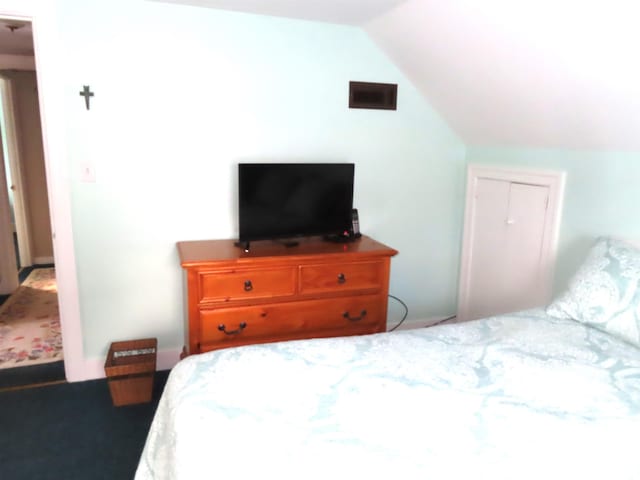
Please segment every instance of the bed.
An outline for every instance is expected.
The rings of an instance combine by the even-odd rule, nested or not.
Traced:
[[[136,473],[136,480],[206,478],[235,479],[264,478],[396,478],[407,479],[512,478],[640,478],[636,443],[640,428],[640,354],[638,328],[640,251],[637,263],[610,238],[597,243],[565,293],[548,307],[478,320],[419,329],[351,337],[294,341],[232,348],[185,358],[172,370],[154,418]],[[628,271],[635,268],[639,273],[633,280]],[[635,330],[622,322],[636,322]]]

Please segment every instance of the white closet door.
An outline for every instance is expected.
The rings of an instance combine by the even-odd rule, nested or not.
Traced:
[[[543,305],[549,301],[555,255],[555,245],[559,216],[558,212],[564,178],[564,174],[558,173],[560,182],[542,181],[538,176],[524,175],[519,172],[497,172],[475,171],[470,167],[470,177],[468,183],[459,295],[458,317],[464,320],[485,317]]]
[[[482,178],[477,181],[474,198],[473,233],[473,242],[471,248],[473,253],[469,277],[468,311],[473,316],[468,318],[479,318],[493,313],[498,305],[503,301],[502,296],[506,265],[503,258],[507,244],[507,225],[505,221],[509,212],[509,197],[510,183],[506,181]]]
[[[542,251],[544,243],[546,212],[549,195],[549,187],[545,186],[510,183],[509,208],[505,223],[507,227],[503,260],[498,264],[502,279],[500,301],[495,304],[499,313],[503,313],[543,305],[546,301],[546,289],[544,270],[545,264],[542,257]]]

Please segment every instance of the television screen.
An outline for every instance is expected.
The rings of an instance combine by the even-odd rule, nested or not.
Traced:
[[[244,242],[266,239],[278,239],[302,236],[325,235],[339,235],[350,228],[353,201],[354,163],[241,163],[238,170],[239,190],[239,241]]]

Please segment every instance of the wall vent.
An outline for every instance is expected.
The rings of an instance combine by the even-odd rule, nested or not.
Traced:
[[[349,86],[349,108],[377,109],[392,110],[397,110],[397,84],[362,82],[350,81]]]

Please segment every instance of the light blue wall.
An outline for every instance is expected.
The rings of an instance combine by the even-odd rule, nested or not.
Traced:
[[[404,76],[359,28],[274,18],[136,0],[97,1],[57,0],[58,25],[61,38],[60,69],[64,71],[66,117],[74,237],[85,353],[89,357],[103,357],[111,340],[158,336],[161,349],[180,348],[183,343],[183,305],[181,272],[174,243],[181,240],[236,237],[237,233],[236,206],[236,163],[249,160],[290,161],[347,161],[356,163],[355,207],[359,208],[363,232],[401,251],[392,263],[391,293],[408,303],[411,317],[448,315],[455,310],[464,190],[465,147]],[[351,110],[347,108],[348,80],[398,83],[398,111]],[[83,98],[77,94],[85,84],[95,92],[90,112],[85,110]],[[96,183],[81,183],[80,174],[86,164],[95,169]],[[397,321],[401,311],[392,306],[390,322]]]
[[[565,287],[568,280],[579,265],[596,237],[603,235],[613,235],[628,238],[640,239],[640,216],[638,208],[640,202],[640,153],[581,151],[515,148],[472,148],[467,149],[467,163],[518,166],[566,171],[566,186],[560,234],[555,286],[556,293]]]

